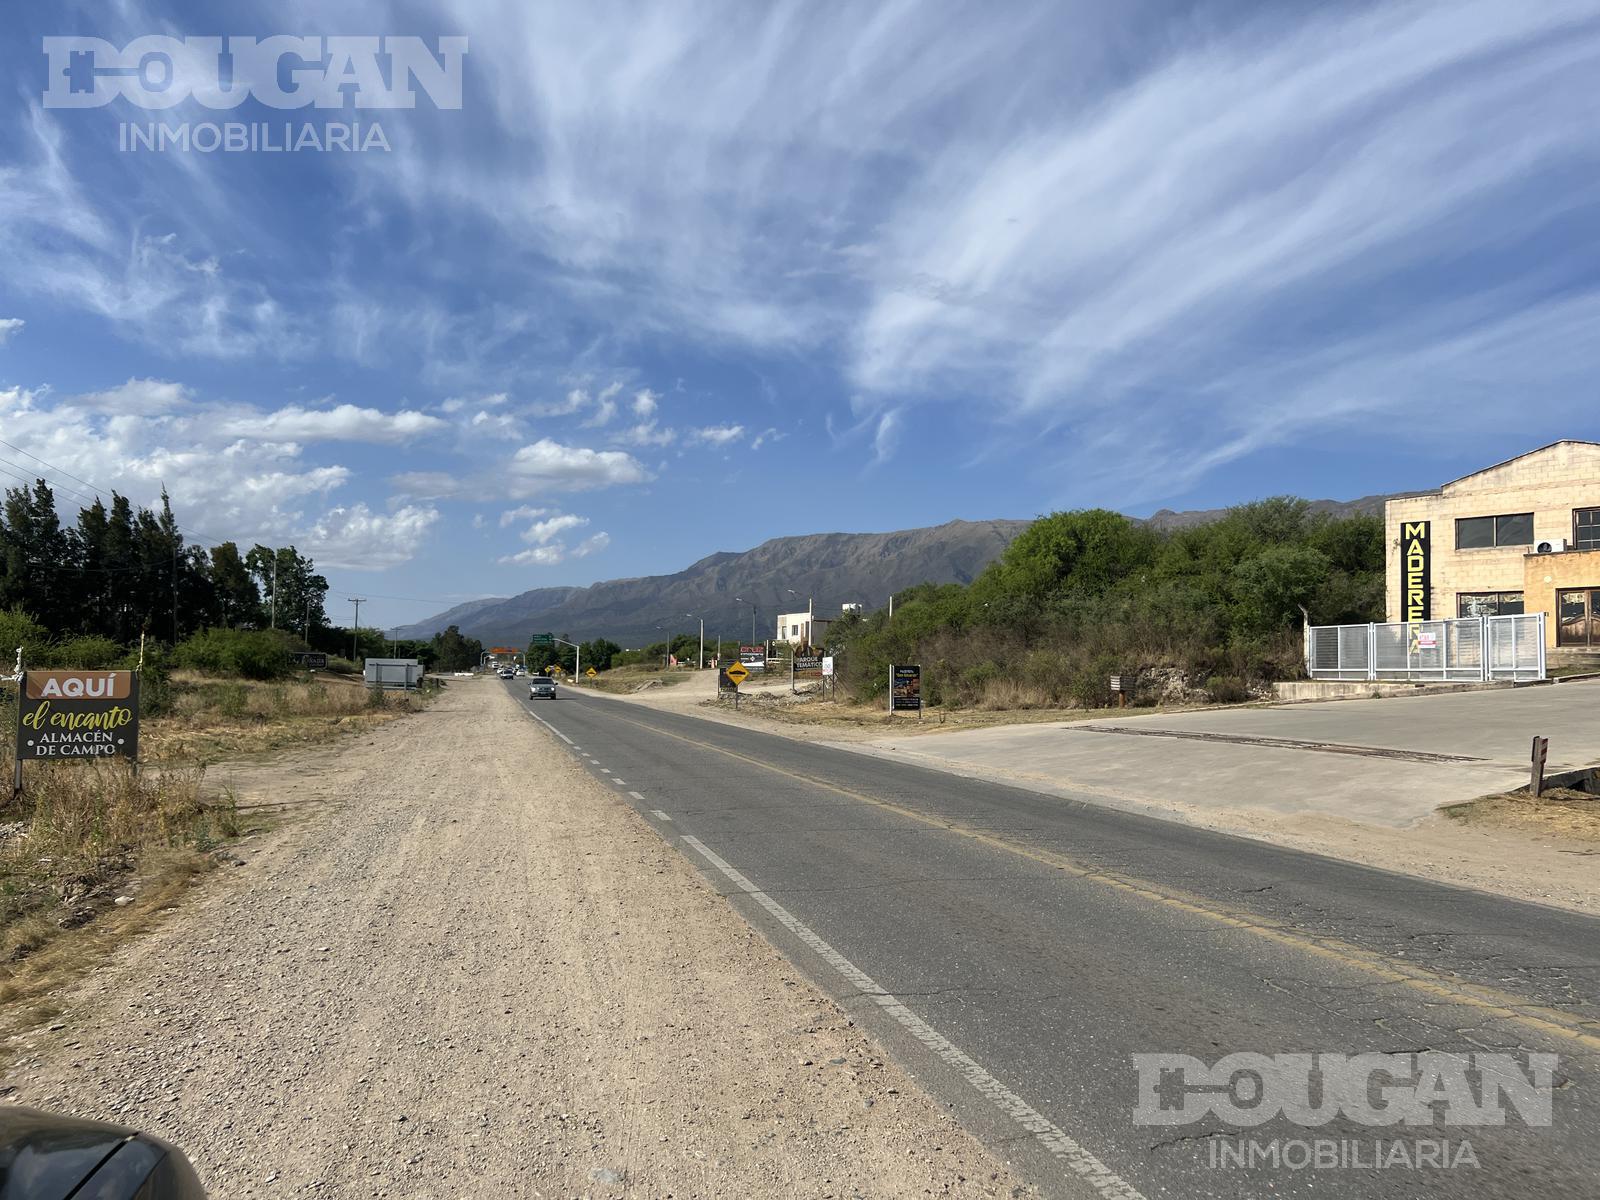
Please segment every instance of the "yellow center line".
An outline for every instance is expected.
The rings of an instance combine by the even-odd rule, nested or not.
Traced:
[[[1058,852],[1034,848],[768,763],[759,758],[611,713],[614,719],[724,756],[1013,855],[1037,862],[1145,901],[1253,935],[1265,941],[1345,966],[1443,1002],[1467,1006],[1487,1015],[1509,1020],[1529,1029],[1600,1052],[1600,1033],[1592,1032],[1598,1024],[1578,1014],[1530,1002],[1502,990],[1459,980],[1334,939],[1324,939],[1269,924],[1246,911],[1229,909],[1195,895],[1082,863]]]

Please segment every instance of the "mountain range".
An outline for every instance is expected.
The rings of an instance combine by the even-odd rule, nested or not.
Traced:
[[[813,604],[818,615],[837,615],[844,603],[860,603],[870,610],[884,605],[892,592],[924,582],[969,582],[1032,522],[1021,520],[989,520],[883,533],[830,533],[774,538],[746,552],[717,552],[671,575],[609,580],[586,587],[542,587],[511,597],[469,601],[421,622],[391,631],[391,637],[426,638],[451,625],[487,644],[525,646],[533,632],[547,632],[581,641],[604,636],[625,646],[645,645],[686,629],[697,630],[703,616],[708,637],[767,639],[773,636],[777,614],[804,611]]]
[[[586,587],[541,587],[507,598],[495,597],[469,601],[420,622],[390,630],[390,637],[426,639],[451,625],[489,645],[525,646],[533,633],[546,632],[580,641],[604,637],[626,646],[642,646],[685,630],[696,630],[703,616],[708,637],[767,639],[773,635],[777,614],[813,610],[820,616],[836,616],[844,603],[860,603],[870,610],[883,606],[893,592],[925,582],[970,582],[1032,521],[995,519],[881,533],[830,533],[774,538],[744,552],[717,552],[674,574],[602,581]],[[1350,501],[1312,500],[1312,511],[1338,516],[1381,512],[1389,495],[1373,495]],[[1146,519],[1159,529],[1185,528],[1220,518],[1227,509],[1176,511],[1162,509]]]

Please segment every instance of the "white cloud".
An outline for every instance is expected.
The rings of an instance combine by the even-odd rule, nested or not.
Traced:
[[[641,422],[618,434],[616,439],[628,445],[643,447],[671,445],[677,438],[676,430],[658,427],[656,422],[652,420]]]
[[[635,394],[631,407],[635,416],[642,418],[649,418],[656,412],[659,404],[659,395],[647,388],[639,391]]]
[[[612,396],[603,393],[595,400],[592,412],[582,423],[584,427],[600,427],[606,425],[615,417],[617,410],[616,402]]]
[[[379,570],[401,565],[414,557],[422,547],[422,542],[440,516],[437,508],[406,505],[386,514],[373,513],[363,502],[351,506],[331,508],[300,534],[302,548],[308,551],[320,567],[366,570]]]
[[[474,398],[456,396],[448,398],[440,404],[441,411],[451,414],[470,408],[488,409],[504,406],[510,400],[506,392],[499,392]]]
[[[77,397],[77,402],[87,407],[98,409],[114,414],[129,414],[150,415],[172,412],[189,406],[190,390],[178,383],[150,378],[131,378],[124,383],[113,388]]]
[[[387,413],[377,409],[342,404],[328,410],[315,410],[290,406],[266,413],[241,414],[223,421],[219,427],[225,436],[312,441],[347,441],[394,444],[447,428],[446,423],[439,418],[414,410]]]
[[[611,539],[608,533],[601,531],[587,538],[572,550],[572,558],[582,558],[602,551],[608,547]]]
[[[543,524],[552,527],[547,531],[532,528],[524,534],[524,539],[536,543],[528,549],[499,557],[497,563],[503,565],[545,566],[556,565],[568,559],[580,559],[603,551],[610,543],[610,536],[603,531],[595,533],[570,549],[566,543],[555,539],[555,533],[589,524],[587,519],[563,516]],[[556,522],[567,522],[558,527]]]
[[[0,318],[0,345],[4,345],[12,337],[23,329],[26,323],[22,318]]]
[[[498,522],[500,528],[504,528],[513,523],[526,520],[533,520],[547,515],[551,510],[543,507],[521,506],[501,512]]]
[[[742,437],[745,432],[744,426],[739,424],[710,426],[697,429],[690,432],[687,439],[693,442],[715,446],[724,446]]]
[[[881,464],[891,458],[898,444],[903,422],[903,415],[901,409],[892,409],[880,415],[873,438],[874,464]]]
[[[520,535],[525,542],[538,545],[546,545],[566,531],[586,526],[590,523],[587,518],[571,514],[557,514],[546,519],[535,521]]]
[[[774,427],[770,427],[757,434],[752,440],[749,447],[751,451],[759,451],[766,443],[779,441],[788,435],[781,433]]]
[[[546,438],[520,448],[512,458],[508,471],[518,486],[536,491],[579,490],[642,482],[650,477],[644,467],[627,452],[568,446]]]
[[[533,405],[532,411],[535,416],[557,417],[576,414],[588,405],[590,398],[587,390],[580,388],[571,388],[562,401]]]
[[[514,554],[502,556],[495,561],[501,565],[525,565],[542,566],[559,564],[566,556],[565,547],[559,544],[531,548]]]
[[[72,509],[117,490],[138,505],[155,505],[164,486],[189,541],[208,545],[219,540],[299,545],[322,566],[379,569],[406,561],[416,553],[439,514],[431,505],[403,504],[386,513],[376,513],[361,501],[332,504],[332,495],[352,483],[353,471],[340,463],[305,463],[300,443],[228,436],[215,412],[180,384],[135,379],[110,391],[66,398],[20,388],[0,390],[0,428],[19,451],[6,453],[46,474],[57,491],[58,507],[70,522]]]

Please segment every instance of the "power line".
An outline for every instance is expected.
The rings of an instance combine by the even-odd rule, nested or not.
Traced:
[[[101,493],[117,494],[114,489],[105,489],[70,472],[4,439],[0,439],[0,445],[4,445],[41,464],[48,469],[84,485],[94,492],[95,496],[89,496],[58,483],[55,486],[81,498],[103,501]],[[214,547],[228,539],[218,539],[176,521],[175,516],[173,526]],[[13,462],[12,466],[25,470],[29,469]]]

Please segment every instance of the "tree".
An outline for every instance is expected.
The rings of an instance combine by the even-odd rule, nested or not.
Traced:
[[[32,489],[22,488],[7,489],[0,523],[0,607],[20,606],[41,621],[47,628],[57,631],[72,627],[76,616],[74,544],[59,523],[52,490],[43,479],[37,479]]]
[[[213,549],[210,556],[210,577],[216,605],[216,619],[225,627],[257,627],[263,624],[260,592],[244,559],[240,554],[236,542],[223,542]]]
[[[441,671],[458,671],[476,668],[482,659],[483,647],[480,640],[464,636],[456,625],[451,625],[445,630],[434,635],[430,648],[435,668]]]
[[[245,563],[256,582],[271,625],[305,634],[328,623],[325,608],[328,585],[324,577],[315,573],[313,561],[303,556],[292,546],[275,549],[256,544],[245,557]]]

